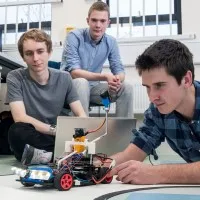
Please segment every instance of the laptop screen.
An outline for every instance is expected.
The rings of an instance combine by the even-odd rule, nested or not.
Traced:
[[[96,153],[103,153],[109,156],[115,153],[122,151],[127,147],[130,142],[132,138],[132,129],[135,129],[136,125],[136,119],[130,118],[124,118],[108,117],[108,128],[107,135],[96,142]],[[65,148],[65,141],[72,141],[73,136],[75,132],[75,128],[82,128],[86,130],[86,131],[91,130],[96,130],[103,122],[105,118],[103,117],[93,117],[85,118],[73,117],[59,116],[57,119],[57,129],[55,145],[54,158],[61,156],[64,152]],[[95,132],[90,133],[85,137],[90,141],[91,141],[102,135],[106,132],[106,122],[99,130]]]

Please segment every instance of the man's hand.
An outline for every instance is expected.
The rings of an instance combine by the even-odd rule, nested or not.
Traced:
[[[108,83],[108,91],[111,93],[116,93],[120,90],[121,86],[121,81],[119,75],[106,74],[106,78]]]
[[[117,180],[123,182],[123,183],[138,184],[158,184],[161,177],[156,173],[156,170],[154,170],[156,166],[149,165],[139,161],[130,160],[117,166],[112,169],[109,175],[110,176],[118,175],[117,176]]]

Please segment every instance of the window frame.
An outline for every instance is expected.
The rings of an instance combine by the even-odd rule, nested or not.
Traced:
[[[176,21],[177,27],[177,34],[182,34],[182,24],[181,7],[181,0],[174,0],[174,14],[172,14],[172,23],[173,25]],[[111,17],[110,19],[110,23],[109,27],[113,24],[117,25],[117,21],[119,18],[119,24],[122,28],[124,23],[129,23],[130,18],[127,14],[127,17],[121,17],[117,18],[117,16],[115,17]],[[159,24],[157,25],[164,24],[170,24],[169,22],[169,18],[170,18],[169,14],[158,14],[158,20]],[[152,25],[156,25],[156,13],[155,15],[151,15],[145,16],[145,26]],[[132,24],[139,26],[143,26],[143,16],[132,16]],[[110,5],[110,0],[105,0],[109,7]]]

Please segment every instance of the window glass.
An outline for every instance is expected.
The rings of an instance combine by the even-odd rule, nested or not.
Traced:
[[[21,36],[24,32],[18,32],[17,37],[17,42]]]
[[[51,4],[42,4],[41,7],[41,21],[51,21]]]
[[[40,5],[29,5],[30,9],[29,18],[30,22],[39,22],[40,20]]]
[[[10,6],[8,7],[7,8],[7,24],[16,24],[16,13],[17,11],[16,6]]]
[[[155,36],[156,34],[156,25],[147,25],[149,26],[145,26],[145,36],[150,36],[148,37],[152,36]]]
[[[26,5],[22,5],[24,6],[18,6],[18,23],[27,23],[28,19],[28,6]]]
[[[110,11],[110,17],[116,17],[117,15],[117,1],[116,0],[112,1],[114,0],[110,0],[109,4],[111,5],[109,5]]]
[[[4,24],[5,22],[5,7],[0,7],[0,24]]]
[[[124,26],[120,27],[119,32],[119,38],[125,38],[129,37],[130,33],[130,26],[128,22],[127,24],[123,24],[123,25]]]
[[[125,17],[130,14],[130,0],[122,0],[124,1],[119,1],[119,17]]]
[[[146,0],[145,3],[145,13],[146,17],[148,15],[155,15],[156,13],[156,0]]]
[[[117,29],[117,25],[116,24],[112,24],[108,29],[107,27],[106,33],[114,37],[116,37]]]
[[[143,15],[143,0],[132,0],[132,9],[131,7],[132,11],[132,16],[134,16],[139,17]]]
[[[143,35],[143,27],[141,26],[134,26],[132,29],[132,37],[142,37]]]
[[[171,4],[172,8],[171,6],[172,14],[174,14],[174,0],[170,0],[165,0],[165,3],[163,3],[163,0],[158,0],[158,14],[169,14],[170,12],[170,1],[171,1]]]
[[[167,32],[169,36],[170,32],[170,25],[169,24],[165,24],[163,25],[159,25],[158,29],[159,35],[163,35],[163,36],[167,34]],[[177,29],[177,24],[172,24],[172,35],[177,35],[178,34]]]
[[[5,44],[15,44],[16,43],[15,38],[16,34],[14,33],[7,33],[6,35],[6,39]],[[4,34],[3,33],[3,35],[4,35]]]

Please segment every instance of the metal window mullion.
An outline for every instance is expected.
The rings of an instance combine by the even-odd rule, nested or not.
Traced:
[[[28,5],[28,10],[27,14],[28,12],[27,19],[27,30],[29,30],[30,26],[30,5]]]
[[[4,31],[4,44],[6,44],[7,32],[7,5],[5,8],[5,18]],[[7,0],[6,1],[7,3]]]
[[[42,4],[39,4],[40,8],[39,6],[39,29],[41,29],[41,18],[42,8]]]
[[[115,37],[119,38],[119,0],[117,0],[117,17],[116,21],[117,27],[117,36]]]
[[[158,36],[158,0],[156,0],[156,36]]]
[[[145,8],[146,4],[145,6],[145,0],[143,0],[143,13],[142,17],[143,23],[143,38],[145,35]]]
[[[18,27],[18,16],[19,8],[20,7],[16,6],[16,22],[15,35],[15,43],[17,43]],[[18,1],[20,0],[16,0]]]
[[[170,35],[172,35],[172,0],[169,0],[169,17],[170,31]]]
[[[132,18],[132,0],[129,0],[130,4],[129,2],[130,7],[129,14],[130,14],[129,17],[129,29],[130,27],[129,33],[129,37],[132,37],[132,25],[133,27]]]

